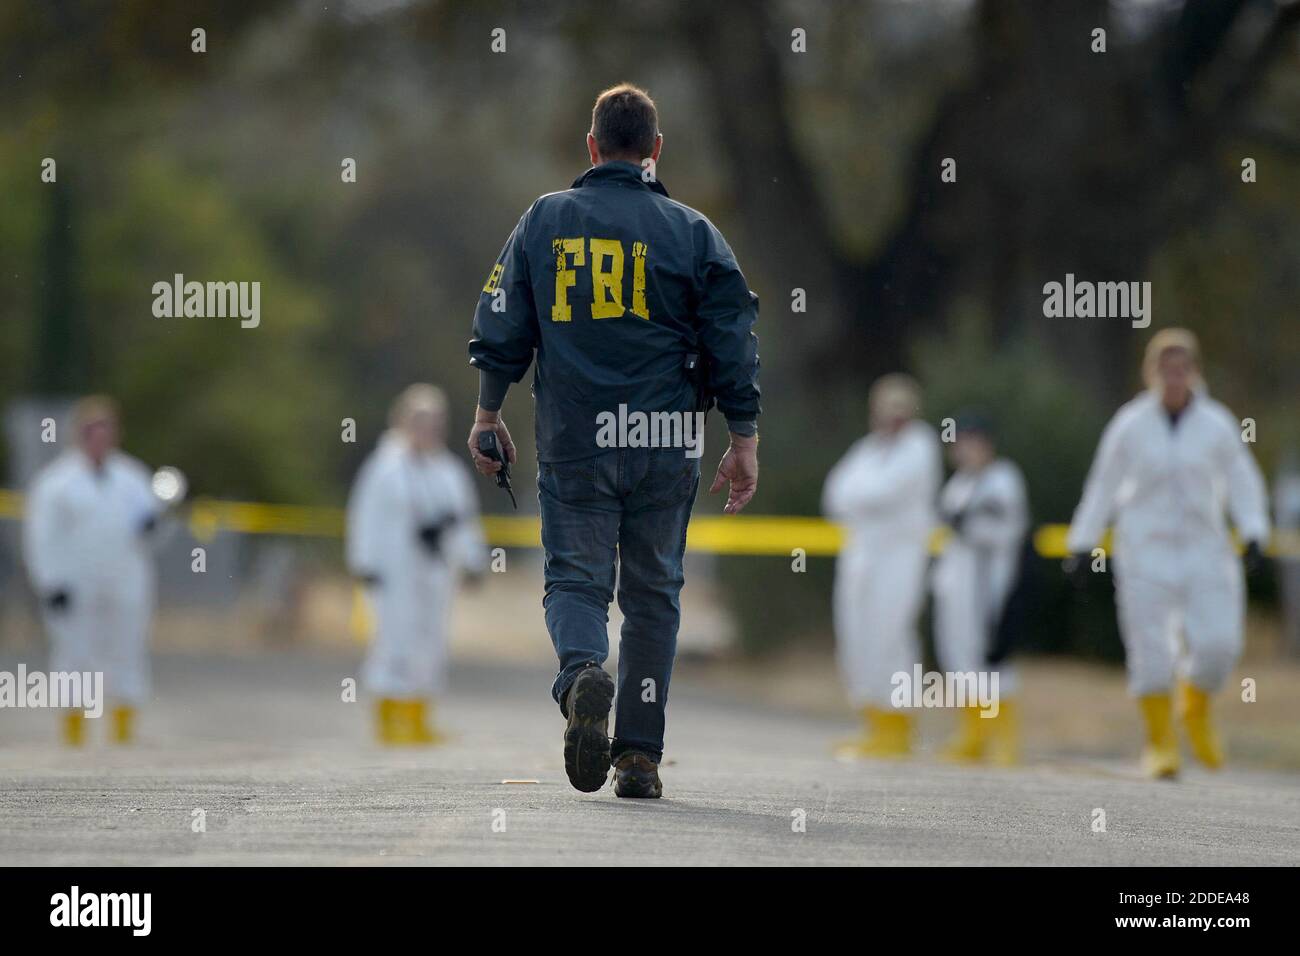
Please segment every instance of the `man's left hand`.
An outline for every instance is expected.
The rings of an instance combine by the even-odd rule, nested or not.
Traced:
[[[728,485],[728,496],[723,513],[737,514],[748,504],[757,490],[758,477],[757,436],[744,437],[732,434],[730,446],[720,462],[717,473],[710,488],[710,493],[716,493]]]

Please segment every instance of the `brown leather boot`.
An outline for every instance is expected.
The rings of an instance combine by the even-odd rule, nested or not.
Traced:
[[[662,786],[658,773],[658,764],[641,751],[626,751],[618,757],[614,763],[615,779],[615,792],[618,797],[629,798],[659,798],[662,794]]]

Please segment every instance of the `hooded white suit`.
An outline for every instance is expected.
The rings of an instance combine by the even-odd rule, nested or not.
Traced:
[[[839,663],[853,705],[890,708],[891,678],[899,671],[909,673],[921,657],[916,627],[923,597],[930,536],[935,524],[934,501],[941,477],[941,457],[936,435],[929,426],[913,420],[893,437],[873,432],[857,442],[829,474],[823,493],[823,512],[846,527],[848,539],[836,562],[834,613]]]
[[[133,706],[142,703],[149,694],[148,638],[154,605],[155,581],[151,536],[144,529],[151,518],[156,522],[163,509],[151,491],[151,473],[141,462],[119,451],[111,451],[98,471],[81,451],[67,451],[36,474],[29,489],[23,533],[24,554],[33,587],[44,602],[54,592],[66,591],[70,601],[64,610],[45,609],[44,619],[51,638],[50,668],[54,671],[103,671],[106,696]]]
[[[1136,697],[1168,692],[1179,664],[1179,630],[1185,639],[1184,675],[1194,686],[1211,693],[1227,678],[1241,653],[1245,594],[1241,566],[1225,523],[1225,509],[1243,540],[1267,543],[1269,531],[1265,486],[1261,473],[1241,437],[1239,423],[1227,409],[1198,390],[1174,426],[1154,391],[1137,396],[1118,411],[1104,432],[1066,543],[1072,553],[1088,552],[1100,542],[1108,520],[1115,517],[1114,562],[1120,625],[1126,649],[1130,690]]]
[[[1017,465],[1000,458],[978,472],[956,471],[940,493],[939,511],[946,517],[962,514],[961,532],[951,535],[933,570],[932,585],[935,601],[936,652],[941,669],[951,672],[976,672],[988,670],[987,656],[995,627],[1016,580],[1024,535],[1028,529],[1028,505],[1024,479]],[[1014,693],[1014,672],[1005,662],[999,666],[999,694]]]
[[[415,454],[400,436],[389,433],[363,464],[349,499],[347,522],[347,561],[354,574],[376,576],[379,582],[368,590],[376,617],[376,635],[362,672],[363,683],[376,696],[399,699],[423,698],[441,692],[445,676],[451,604],[457,570],[485,571],[488,557],[479,522],[476,493],[467,466],[445,449],[434,454]],[[425,547],[418,536],[423,525],[445,523],[437,555]]]

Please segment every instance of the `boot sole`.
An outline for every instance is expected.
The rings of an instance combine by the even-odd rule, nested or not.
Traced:
[[[637,799],[659,799],[662,794],[662,786],[657,788],[652,784],[644,784],[638,783],[633,785],[622,787],[616,785],[615,790],[616,796],[620,798]]]
[[[606,784],[611,763],[608,720],[615,692],[614,683],[610,675],[600,668],[593,667],[580,672],[577,678],[564,738],[564,759],[567,776],[573,787],[582,792],[596,792]]]

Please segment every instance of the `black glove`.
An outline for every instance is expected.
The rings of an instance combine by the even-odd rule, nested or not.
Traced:
[[[421,526],[418,530],[418,536],[421,543],[430,554],[436,556],[441,555],[441,541],[443,528],[441,524],[432,523]]]
[[[66,589],[57,589],[47,594],[44,599],[44,604],[49,611],[56,612],[63,612],[69,609],[71,605],[71,593]]]
[[[435,521],[426,523],[419,527],[417,534],[422,545],[432,556],[439,557],[442,552],[442,538],[445,531],[456,522],[454,517],[445,517]]]
[[[1254,576],[1263,570],[1266,560],[1261,544],[1257,541],[1249,541],[1246,546],[1243,556],[1243,562],[1247,575]]]
[[[1063,571],[1077,591],[1085,591],[1089,581],[1091,556],[1090,552],[1080,552],[1071,555],[1063,560],[1061,566]]]

